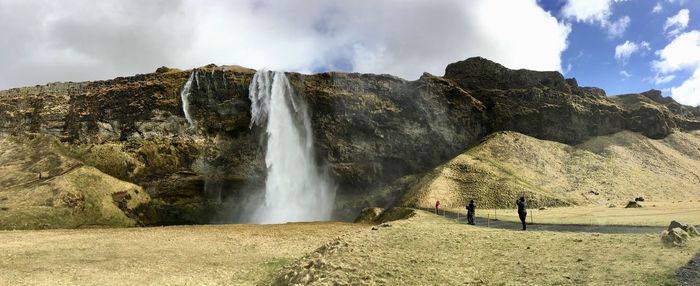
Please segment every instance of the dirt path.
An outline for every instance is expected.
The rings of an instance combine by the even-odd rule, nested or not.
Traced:
[[[602,233],[616,234],[637,233],[650,233],[661,232],[666,228],[655,226],[640,226],[618,225],[594,225],[572,224],[530,224],[528,220],[527,229],[533,231],[546,231],[569,232]],[[475,217],[475,226],[514,230],[520,230],[522,227],[519,222],[515,222],[489,219],[482,217]],[[453,219],[457,219],[458,215],[457,213],[447,211],[444,216]],[[462,214],[459,214],[459,222],[465,224],[467,223],[466,215]]]
[[[684,266],[679,269],[676,278],[680,285],[700,285],[700,251]]]

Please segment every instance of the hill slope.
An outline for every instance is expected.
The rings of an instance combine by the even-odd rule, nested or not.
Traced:
[[[9,137],[0,138],[0,229],[72,228],[85,227],[114,227],[133,226],[138,224],[138,208],[150,200],[149,196],[139,186],[116,179],[78,161],[65,156],[57,149],[58,143],[43,136],[37,136],[33,139]]]
[[[700,197],[700,132],[675,132],[663,139],[650,139],[638,133],[624,131],[612,135],[596,137],[574,146],[534,138],[514,132],[499,132],[485,138],[482,143],[429,172],[413,184],[399,203],[407,206],[432,207],[437,199],[448,206],[464,206],[469,199],[476,199],[481,207],[511,208],[519,195],[529,196],[532,207],[578,204],[620,204],[639,196],[660,200],[672,200]]]

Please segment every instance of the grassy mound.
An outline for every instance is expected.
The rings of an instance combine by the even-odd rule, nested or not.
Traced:
[[[358,217],[354,221],[354,223],[373,224],[379,224],[392,221],[408,219],[416,215],[416,210],[409,208],[398,207],[394,207],[385,210],[380,208],[367,208],[363,209]]]
[[[7,137],[0,139],[0,223],[0,229],[72,228],[97,226],[104,227],[133,226],[138,223],[138,213],[133,211],[151,199],[139,186],[119,180],[81,162],[64,156],[55,150],[57,142],[48,137],[38,135],[23,138]]]
[[[625,131],[611,135],[598,137],[576,146],[541,140],[514,132],[499,132],[486,137],[480,144],[429,172],[413,184],[401,200],[400,205],[426,208],[433,207],[436,200],[440,200],[444,207],[463,207],[471,199],[475,199],[480,208],[512,208],[517,197],[524,195],[529,198],[531,207],[589,204],[623,204],[633,198],[641,196],[656,200],[671,200],[700,195],[700,132],[686,133],[676,132],[661,140],[653,140],[639,134]]]

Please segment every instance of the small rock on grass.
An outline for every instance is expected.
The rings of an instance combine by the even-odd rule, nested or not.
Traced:
[[[678,227],[668,230],[667,230],[662,233],[661,239],[664,244],[671,246],[681,246],[685,244],[689,238],[689,234],[682,229]]]
[[[626,208],[639,208],[643,206],[641,205],[636,201],[629,201],[625,207]]]

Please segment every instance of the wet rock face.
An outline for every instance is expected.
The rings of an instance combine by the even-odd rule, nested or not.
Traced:
[[[457,154],[476,141],[483,132],[483,105],[468,93],[451,82],[427,74],[416,81],[410,82],[389,76],[331,73],[307,76],[293,74],[289,77],[297,92],[306,99],[311,108],[316,140],[320,157],[327,163],[332,173],[341,185],[346,187],[371,186],[389,182],[403,175],[422,171]]]
[[[59,83],[0,91],[0,134],[20,135],[29,132],[40,132],[56,136],[65,142],[64,150],[69,155],[110,175],[142,186],[152,196],[151,208],[142,211],[150,215],[143,219],[152,224],[193,223],[206,223],[216,201],[201,190],[206,181],[230,177],[239,182],[243,178],[257,178],[262,170],[257,141],[248,128],[249,117],[248,84],[254,71],[237,67],[206,66],[198,69],[190,98],[192,111],[197,122],[196,126],[190,126],[184,118],[180,91],[192,72],[161,68],[156,73],[103,81],[79,83]],[[200,182],[195,184],[190,176],[182,176],[182,172],[195,174]]]

